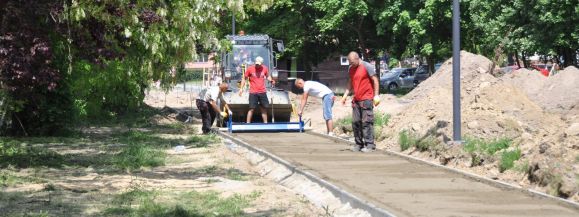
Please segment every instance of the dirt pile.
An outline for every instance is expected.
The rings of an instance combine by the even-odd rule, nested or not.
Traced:
[[[525,69],[516,71],[509,75],[504,76],[502,79],[503,81],[514,85],[526,93],[529,98],[543,108],[546,112],[559,114],[570,123],[579,121],[578,115],[579,113],[579,71],[576,67],[571,66],[550,77],[545,77],[541,75],[536,71],[530,71]]]
[[[574,80],[573,68],[563,71],[549,79],[537,77],[538,73],[524,70],[503,78],[496,78],[490,74],[493,62],[482,56],[461,52],[461,81],[462,131],[464,137],[485,139],[508,138],[513,140],[513,145],[521,151],[521,159],[516,163],[527,164],[528,182],[543,186],[556,186],[554,192],[565,197],[577,196],[579,187],[573,173],[579,174],[579,167],[575,166],[579,153],[579,138],[575,133],[572,123],[563,119],[561,112],[546,112],[544,108],[561,109],[571,113],[577,103],[577,94],[566,94],[576,90],[579,83]],[[447,60],[437,73],[422,83],[404,98],[413,102],[397,115],[393,116],[385,130],[388,139],[381,143],[378,147],[399,150],[399,133],[405,131],[415,135],[419,138],[431,138],[447,144],[452,138],[452,60]],[[443,148],[443,152],[439,149],[428,157],[446,159],[440,161],[468,168],[476,166],[470,163],[471,159],[461,159],[459,151]],[[497,172],[498,161],[491,161],[474,171],[486,175]],[[527,177],[506,173],[499,174],[497,178],[518,182]]]

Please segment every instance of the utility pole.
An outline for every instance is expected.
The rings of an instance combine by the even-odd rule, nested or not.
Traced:
[[[462,144],[461,131],[461,101],[460,94],[461,96],[460,86],[460,7],[459,0],[453,0],[453,17],[452,22],[453,26],[452,30],[453,46],[453,84],[453,144]]]
[[[235,26],[236,22],[235,17],[235,11],[233,11],[232,16],[232,35],[236,35],[235,32]]]

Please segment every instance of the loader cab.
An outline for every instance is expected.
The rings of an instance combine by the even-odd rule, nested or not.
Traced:
[[[261,56],[264,60],[263,65],[267,66],[272,76],[275,80],[278,74],[276,68],[277,66],[275,58],[274,45],[274,40],[266,35],[236,35],[225,37],[232,43],[232,49],[228,52],[222,54],[223,66],[223,80],[229,83],[232,89],[236,89],[240,80],[242,79],[243,74],[248,67],[254,64],[256,57]],[[276,50],[279,52],[283,51],[283,42],[276,41],[275,46]]]

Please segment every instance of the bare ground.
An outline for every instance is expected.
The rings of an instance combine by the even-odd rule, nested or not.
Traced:
[[[157,205],[176,206],[187,205],[187,201],[180,201],[186,197],[174,195],[217,195],[217,201],[229,199],[247,201],[248,205],[242,207],[242,216],[323,216],[323,210],[313,205],[302,196],[293,193],[288,189],[260,176],[247,160],[227,150],[219,141],[197,147],[196,145],[186,145],[184,150],[178,150],[173,147],[165,149],[167,155],[165,165],[154,167],[147,167],[135,170],[121,170],[95,165],[111,156],[106,154],[124,145],[121,140],[117,143],[110,139],[115,133],[136,130],[165,139],[186,139],[198,132],[199,120],[195,118],[192,125],[175,129],[176,121],[169,116],[156,115],[150,121],[170,128],[165,130],[142,128],[129,129],[125,126],[93,127],[84,128],[85,134],[71,143],[61,141],[57,138],[51,143],[43,144],[39,143],[34,146],[49,148],[64,156],[68,164],[62,167],[47,167],[43,166],[26,168],[6,167],[1,170],[3,177],[9,177],[12,181],[2,186],[0,194],[0,215],[17,216],[31,215],[50,216],[121,216],[128,215],[123,209],[135,208],[138,201],[130,202],[128,206],[120,206],[118,199],[136,192],[153,192],[152,201]],[[145,101],[153,107],[172,106],[182,109],[190,109],[189,93],[180,92],[168,94],[166,105],[163,92],[151,91]],[[215,211],[208,215],[217,216],[222,215]]]

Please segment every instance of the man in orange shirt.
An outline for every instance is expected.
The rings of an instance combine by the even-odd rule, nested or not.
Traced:
[[[249,110],[247,116],[247,123],[251,123],[251,121],[255,108],[259,105],[261,111],[261,115],[264,123],[267,123],[267,109],[269,106],[269,102],[267,97],[265,81],[266,79],[270,81],[274,86],[275,82],[269,74],[267,66],[263,65],[263,58],[259,56],[255,59],[255,64],[247,68],[241,81],[241,87],[239,93],[240,97],[242,95],[245,84],[245,78],[249,79],[250,84],[249,105]]]
[[[342,104],[345,105],[348,94],[352,91],[354,92],[352,103],[353,112],[352,117],[352,123],[356,145],[352,149],[352,151],[373,152],[376,147],[374,141],[374,130],[373,126],[374,122],[374,117],[373,108],[380,103],[379,90],[379,81],[374,67],[367,62],[361,60],[356,52],[352,52],[348,55],[349,67],[349,79],[348,86],[342,99]]]

